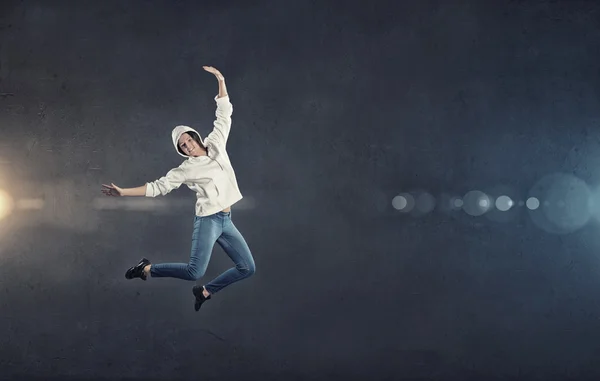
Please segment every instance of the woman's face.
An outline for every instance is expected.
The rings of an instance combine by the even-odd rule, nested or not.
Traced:
[[[183,153],[189,156],[199,156],[203,153],[204,149],[187,133],[183,133],[178,140],[178,144],[181,149]]]

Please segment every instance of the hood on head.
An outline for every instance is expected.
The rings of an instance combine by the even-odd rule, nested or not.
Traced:
[[[197,131],[192,128],[188,126],[183,125],[179,125],[174,128],[172,132],[172,140],[176,151],[179,155],[187,158],[188,156],[184,154],[182,154],[178,147],[178,141],[182,134],[188,132],[192,132],[198,135],[199,138],[202,146],[206,147],[203,140],[201,136]]]

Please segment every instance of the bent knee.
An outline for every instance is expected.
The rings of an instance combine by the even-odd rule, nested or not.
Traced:
[[[198,280],[204,276],[205,270],[201,269],[196,266],[192,265],[188,265],[186,270],[187,270],[188,277],[192,280]]]
[[[249,264],[247,264],[241,268],[239,269],[241,273],[247,277],[251,276],[255,273],[256,269],[255,264],[253,263]]]

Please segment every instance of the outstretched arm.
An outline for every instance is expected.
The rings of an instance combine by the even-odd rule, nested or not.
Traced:
[[[105,195],[110,196],[145,196],[147,186],[145,185],[139,187],[133,188],[121,188],[112,183],[110,185],[102,184],[102,191]]]
[[[214,74],[218,81],[219,88],[219,92],[215,99],[217,105],[216,118],[213,124],[214,126],[213,131],[209,133],[206,139],[207,143],[219,146],[225,146],[228,138],[232,123],[231,116],[233,112],[233,107],[229,99],[223,75],[215,68],[208,66],[203,66],[204,70],[213,74]]]
[[[155,197],[161,195],[165,195],[178,188],[185,182],[185,171],[179,167],[171,170],[164,176],[157,180],[135,188],[121,188],[112,183],[110,185],[102,184],[102,192],[108,196],[138,196]]]

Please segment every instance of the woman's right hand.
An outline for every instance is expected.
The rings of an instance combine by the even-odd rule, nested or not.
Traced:
[[[102,184],[102,190],[101,188],[102,193],[103,193],[108,196],[122,196],[123,194],[123,189],[119,187],[112,183],[110,185]]]

